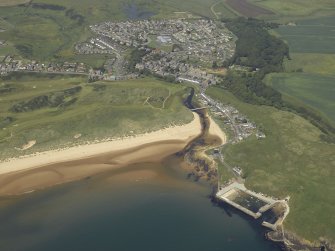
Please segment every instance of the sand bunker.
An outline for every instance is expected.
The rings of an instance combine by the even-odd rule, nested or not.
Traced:
[[[36,140],[32,140],[30,141],[26,144],[25,144],[20,148],[16,148],[14,149],[21,150],[26,150],[32,147],[36,144]]]

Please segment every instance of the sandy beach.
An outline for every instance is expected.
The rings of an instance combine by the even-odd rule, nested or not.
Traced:
[[[221,141],[221,145],[222,145],[226,144],[227,140],[227,136],[226,135],[213,119],[210,117],[209,116],[210,126],[208,132],[211,135],[218,137]]]
[[[0,163],[0,195],[9,195],[20,194],[63,183],[88,177],[106,171],[111,170],[132,164],[150,162],[157,162],[168,156],[181,150],[191,141],[201,133],[201,125],[199,116],[194,112],[194,119],[190,123],[124,139],[78,146],[70,148],[44,152],[29,156],[23,156]],[[225,143],[225,135],[212,119],[209,134],[217,136]]]
[[[66,149],[55,150],[12,159],[8,161],[0,163],[0,195],[18,194],[31,191],[36,189],[79,179],[134,163],[153,162],[158,161],[182,149],[192,140],[200,134],[201,130],[200,118],[195,112],[193,121],[187,124],[168,128],[145,134],[119,140],[83,145]]]

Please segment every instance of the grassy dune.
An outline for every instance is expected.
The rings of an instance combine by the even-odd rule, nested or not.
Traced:
[[[232,95],[221,89],[213,87],[208,90],[209,95],[223,102],[232,104],[263,128],[267,137],[263,140],[258,140],[254,137],[238,144],[227,146],[225,153],[228,163],[241,166],[246,174],[247,178],[246,182],[247,186],[257,191],[280,197],[290,196],[290,213],[285,223],[286,228],[293,231],[301,236],[311,240],[316,240],[321,236],[325,236],[331,239],[335,240],[335,218],[331,216],[335,210],[335,197],[331,195],[335,194],[335,175],[334,171],[335,159],[334,153],[335,145],[326,144],[319,140],[320,131],[304,119],[291,113],[280,111],[271,107],[250,105],[239,101]]]
[[[134,81],[86,83],[85,79],[79,78],[63,78],[55,77],[51,79],[45,77],[37,78],[24,77],[20,79],[5,80],[0,82],[0,158],[30,153],[43,150],[62,147],[73,144],[109,137],[117,137],[155,130],[175,124],[185,123],[191,121],[193,115],[183,105],[181,101],[186,92],[182,86],[163,82],[152,79],[143,79]],[[64,96],[65,91],[78,86],[82,90],[70,95],[66,95],[63,101],[59,103],[59,97]],[[35,146],[25,151],[16,150],[31,141],[38,141]],[[49,96],[49,101],[44,103],[35,97]],[[13,106],[22,108],[23,110],[13,111]],[[82,136],[75,140],[76,135]]]

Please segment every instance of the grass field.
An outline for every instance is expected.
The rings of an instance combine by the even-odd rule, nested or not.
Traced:
[[[308,53],[290,53],[291,60],[286,60],[284,64],[285,71],[289,72],[293,72],[301,70],[306,73],[331,75],[335,73],[335,54]]]
[[[308,20],[298,21],[295,26],[281,26],[276,30],[282,39],[286,40],[288,42],[291,52],[296,53],[335,53],[335,15],[332,17],[326,17]]]
[[[211,7],[212,11],[216,18],[234,18],[240,15],[238,13],[232,9],[228,6],[226,4],[224,1],[220,1],[222,2],[218,2]]]
[[[256,106],[240,102],[231,94],[221,89],[213,87],[208,90],[209,95],[225,103],[230,103],[265,130],[266,138],[258,141],[254,136],[240,143],[233,145],[228,145],[225,150],[226,161],[231,164],[241,166],[247,176],[246,183],[247,187],[267,194],[281,197],[290,196],[290,213],[285,222],[286,228],[293,231],[301,236],[310,240],[316,240],[321,236],[325,236],[333,240],[335,239],[335,220],[332,216],[335,210],[335,174],[334,170],[335,160],[335,145],[327,144],[319,140],[320,131],[305,120],[300,117],[288,112],[280,111],[271,107],[263,106]]]
[[[325,115],[329,118],[335,123],[335,104],[334,100],[335,94],[335,75],[331,76],[331,75],[328,76],[316,74],[298,73],[291,73],[287,74],[283,73],[277,74],[271,74],[266,77],[266,83],[282,93],[302,101],[307,105],[319,111]]]
[[[14,6],[19,4],[23,4],[29,2],[29,0],[0,0],[0,7],[3,6]]]
[[[325,115],[331,121],[335,121],[334,103],[335,89],[335,79],[334,75],[335,71],[335,15],[331,17],[322,17],[297,21],[295,26],[282,26],[276,30],[277,34],[289,44],[291,60],[286,60],[284,64],[286,73],[284,74],[274,74],[266,78],[267,83],[284,94],[284,98],[292,98],[309,106]]]
[[[326,16],[331,15],[335,13],[335,2],[332,0],[273,0],[248,0],[254,4],[272,11],[277,14],[274,16],[268,16],[269,18],[273,18],[278,19],[284,21],[294,20],[302,18],[310,18],[313,16]]]
[[[88,84],[85,79],[72,77],[63,78],[54,76],[50,79],[46,76],[40,77],[25,77],[11,79],[0,82],[0,158],[49,149],[62,147],[76,143],[109,137],[117,137],[150,131],[163,128],[173,124],[179,124],[191,121],[192,113],[184,107],[181,101],[185,91],[183,86],[159,81],[152,79],[144,79],[131,81],[111,82],[99,82]],[[35,146],[25,151],[15,150],[33,140],[37,141]],[[73,87],[80,88],[79,92],[70,93]],[[80,139],[73,139],[76,134],[81,134]],[[49,98],[45,101],[45,96]]]
[[[274,14],[273,12],[267,9],[261,7],[252,3],[247,0],[225,0],[225,4],[234,10],[239,13],[243,16],[248,17],[256,17],[264,15],[270,15]]]
[[[57,60],[60,56],[67,55],[63,58],[74,56],[73,45],[84,36],[85,38],[89,35],[87,29],[82,27],[75,21],[66,17],[62,11],[43,10],[23,7],[5,7],[0,9],[0,14],[10,26],[6,31],[1,33],[2,39],[7,40],[18,53],[26,58],[41,60]],[[71,53],[66,55],[69,50]]]

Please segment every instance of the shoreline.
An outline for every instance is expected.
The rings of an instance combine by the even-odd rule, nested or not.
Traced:
[[[200,117],[195,113],[193,113],[194,118],[190,123],[179,126],[175,126],[143,134],[136,135],[119,139],[106,141],[102,139],[99,143],[94,142],[71,147],[62,148],[58,149],[40,152],[28,155],[22,155],[14,158],[10,158],[0,162],[0,175],[21,171],[38,168],[42,166],[65,162],[90,158],[99,155],[117,151],[121,151],[144,145],[158,142],[175,140],[187,143],[198,136],[201,132]]]
[[[193,113],[194,117],[190,123],[184,125],[171,127],[164,129],[119,140],[109,141],[84,145],[63,149],[54,150],[16,158],[4,162],[0,162],[0,196],[18,195],[64,183],[89,177],[96,174],[120,168],[127,165],[139,163],[149,163],[158,162],[166,157],[175,153],[186,147],[189,143],[200,135],[202,130],[200,118],[197,113]]]

